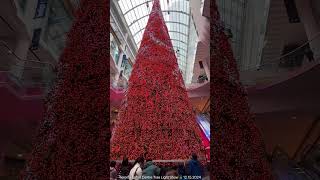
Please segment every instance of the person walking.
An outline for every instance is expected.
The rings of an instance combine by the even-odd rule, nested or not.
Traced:
[[[111,161],[110,164],[110,180],[116,180],[117,178],[117,171],[115,167],[116,166],[116,162],[115,161]]]
[[[130,171],[129,176],[129,180],[137,180],[141,179],[142,173],[142,169],[144,161],[144,158],[143,157],[139,157],[136,161],[133,167]]]
[[[148,177],[145,179],[153,179],[154,176],[159,176],[160,174],[160,168],[158,166],[154,165],[154,164],[151,159],[148,159],[146,162],[146,164],[143,171],[142,172],[142,177]]]
[[[193,153],[191,159],[188,163],[187,168],[187,174],[190,176],[196,177],[197,176],[201,176],[202,179],[203,175],[203,170],[201,164],[198,160],[197,154]]]
[[[186,171],[185,162],[181,162],[180,164],[179,162],[178,169],[178,173],[180,177],[181,180],[186,180],[186,178],[183,178],[187,175]]]
[[[128,158],[125,157],[122,162],[121,165],[119,173],[119,179],[128,180],[129,178],[130,169],[131,169]]]

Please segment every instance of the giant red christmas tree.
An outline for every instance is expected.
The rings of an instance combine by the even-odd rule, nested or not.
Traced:
[[[111,159],[121,159],[124,155],[131,159],[135,159],[143,153],[148,158],[160,160],[188,159],[192,152],[203,155],[202,146],[200,136],[200,130],[197,124],[187,95],[182,76],[179,69],[171,41],[161,11],[159,0],[155,0],[153,6],[140,48],[136,57],[136,61],[129,82],[129,86],[127,94],[127,101],[120,115],[120,119],[115,128],[115,132],[111,140]]]
[[[60,59],[58,70],[58,78],[53,88],[48,97],[46,104],[46,114],[44,120],[41,125],[32,152],[22,175],[24,179],[50,180],[75,179],[108,179],[109,173],[108,156],[109,132],[107,119],[109,116],[108,94],[109,90],[109,51],[108,14],[109,12],[107,0],[83,0],[77,14],[75,22],[68,36],[66,47]]]
[[[211,90],[211,125],[213,144],[211,151],[211,163],[212,173],[211,179],[218,180],[232,179],[233,180],[268,180],[272,179],[269,165],[267,161],[262,138],[254,124],[248,104],[246,92],[239,80],[239,75],[235,59],[234,59],[230,44],[227,37],[224,32],[224,28],[220,19],[218,11],[215,0],[211,3],[211,16],[212,20],[211,25],[211,40],[210,44],[211,48],[211,79],[212,83]]]

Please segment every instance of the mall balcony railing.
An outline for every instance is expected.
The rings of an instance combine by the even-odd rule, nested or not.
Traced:
[[[41,62],[40,60],[32,50],[29,50],[28,54],[29,53],[36,57],[37,60],[23,59],[17,56],[11,48],[4,42],[0,40],[0,55],[3,59],[0,65],[0,72],[5,73],[8,78],[19,87],[24,89],[33,88],[42,88],[46,92],[51,85],[55,78],[56,74],[56,70],[54,65],[50,63],[46,62]],[[17,75],[18,72],[21,75]]]
[[[312,52],[310,48],[308,44],[315,40],[320,38],[320,31],[310,40],[298,46],[291,46],[290,48],[284,47],[282,55],[276,58],[263,60],[263,63],[258,66],[245,68],[240,71],[241,79],[244,85],[248,87],[259,85],[264,85],[275,82],[283,80],[293,75],[303,73],[308,69],[320,63],[320,59],[311,58],[312,56]],[[310,51],[311,51],[311,55],[310,56]]]

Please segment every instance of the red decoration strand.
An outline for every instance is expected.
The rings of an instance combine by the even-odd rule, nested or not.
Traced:
[[[139,49],[129,82],[129,86],[127,94],[127,103],[120,113],[120,118],[115,127],[115,132],[111,140],[111,159],[117,160],[121,159],[125,156],[133,160],[142,154],[148,158],[161,160],[188,159],[193,151],[204,158],[204,148],[201,141],[200,129],[196,122],[195,116],[188,98],[181,73],[179,69],[173,47],[162,14],[159,1],[155,0],[143,38],[140,49]]]

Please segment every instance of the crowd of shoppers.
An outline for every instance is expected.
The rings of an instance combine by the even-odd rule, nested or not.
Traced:
[[[124,158],[121,164],[117,166],[115,161],[110,162],[110,180],[130,180],[151,179],[149,180],[156,179],[180,179],[184,180],[193,179],[206,179],[209,177],[205,177],[205,169],[201,163],[200,163],[196,154],[192,154],[190,160],[181,163],[176,166],[170,167],[162,166],[158,166],[150,159],[145,160],[142,156],[137,158],[133,164],[129,163],[128,158]]]

